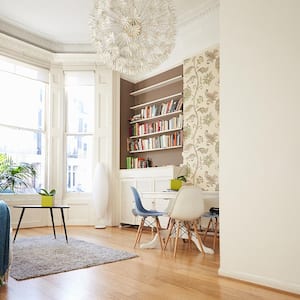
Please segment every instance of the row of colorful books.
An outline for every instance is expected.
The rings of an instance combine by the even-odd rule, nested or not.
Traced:
[[[129,136],[138,136],[153,133],[157,133],[163,131],[175,129],[181,129],[183,124],[183,117],[184,116],[180,115],[167,120],[161,120],[154,122],[150,123],[146,123],[140,124],[142,123],[136,123],[131,125],[130,128]]]
[[[177,146],[181,146],[182,144],[182,131],[178,131],[180,132],[175,132],[171,134],[166,134],[154,137],[146,138],[141,138],[133,140],[128,140],[127,150],[130,151],[138,151],[149,150],[165,148]]]
[[[140,168],[145,168],[152,167],[152,162],[149,158],[147,159],[139,157],[135,157],[127,156],[126,159],[126,167],[127,169]]]
[[[183,104],[183,99],[181,98],[179,99],[172,99],[166,102],[145,106],[145,107],[141,109],[140,113],[132,117],[131,121],[136,121],[140,119],[146,119],[158,116],[163,115],[177,111],[178,111],[182,110]]]

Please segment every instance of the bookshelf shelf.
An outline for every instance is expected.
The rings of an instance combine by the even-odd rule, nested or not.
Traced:
[[[160,132],[160,133],[156,132],[156,134],[150,134],[147,136],[141,136],[132,138],[128,138],[127,147],[128,152],[132,153],[136,153],[136,151],[141,152],[145,152],[155,150],[162,150],[168,148],[173,148],[182,146],[182,137],[183,139],[182,129],[178,129],[174,130],[170,130],[165,133]]]
[[[155,99],[151,101],[141,104],[130,107],[131,110],[135,110],[141,108],[154,104],[158,103],[163,102],[169,99],[179,97],[177,96],[182,96],[182,93],[177,93],[175,94],[161,98],[157,99]]]
[[[152,120],[163,119],[171,117],[182,114],[182,110],[178,110],[180,111],[171,112],[173,113],[168,113],[163,115],[159,115],[154,117],[141,119],[132,121],[131,120],[130,124],[140,123],[152,121]]]
[[[183,146],[181,145],[177,145],[179,146],[164,147],[152,149],[142,150],[130,151],[130,153],[136,153],[149,152],[158,151],[165,150],[169,150],[173,149],[180,148]]]
[[[129,137],[130,139],[143,138],[151,136],[159,135],[163,134],[170,133],[178,131],[181,131],[182,129],[182,127],[178,128],[176,128],[168,130],[159,131],[146,134],[133,136]]]
[[[183,79],[182,75],[178,75],[180,76],[176,76],[167,80],[162,81],[158,83],[154,84],[136,91],[130,93],[131,96],[137,96],[151,91],[177,82],[182,80]]]

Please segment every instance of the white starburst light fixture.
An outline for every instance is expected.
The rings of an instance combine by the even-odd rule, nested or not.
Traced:
[[[101,61],[113,69],[125,74],[132,75],[151,70],[163,62],[169,55],[174,47],[176,32],[175,24],[176,22],[175,11],[172,0],[96,0],[95,4],[89,23],[91,30],[92,41],[96,48]]]

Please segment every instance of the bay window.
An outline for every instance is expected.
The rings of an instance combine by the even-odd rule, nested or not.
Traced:
[[[51,110],[46,114],[48,99],[49,71],[0,56],[0,134],[1,138],[0,147],[0,193],[35,193],[46,187],[52,172],[46,168],[52,160],[51,153],[46,153],[48,132],[46,125],[48,121],[45,116],[52,116],[55,111]],[[66,187],[55,187],[70,192],[91,192],[92,174],[93,147],[95,104],[95,76],[93,71],[64,71],[65,106],[64,104],[65,127],[60,129],[64,132],[64,143],[60,149],[64,152],[65,162],[58,166],[64,174]],[[30,166],[35,172],[29,176],[15,173],[19,166]],[[11,180],[20,181],[19,175],[24,177],[23,184],[6,184]],[[5,167],[10,170],[11,174],[3,172]]]

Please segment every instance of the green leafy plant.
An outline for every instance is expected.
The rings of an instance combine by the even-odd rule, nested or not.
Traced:
[[[1,153],[0,156],[0,192],[7,191],[11,192],[15,192],[15,188],[17,187],[21,188],[22,186],[29,187],[31,186],[31,179],[36,176],[36,170],[33,164],[23,162],[19,164],[15,164],[11,158],[5,154]]]
[[[183,176],[179,176],[175,179],[180,180],[184,182],[187,182],[186,177],[182,175]]]
[[[45,189],[39,189],[41,190],[37,193],[43,196],[54,196],[56,194],[56,190],[54,189],[53,189],[49,191],[48,191]]]

